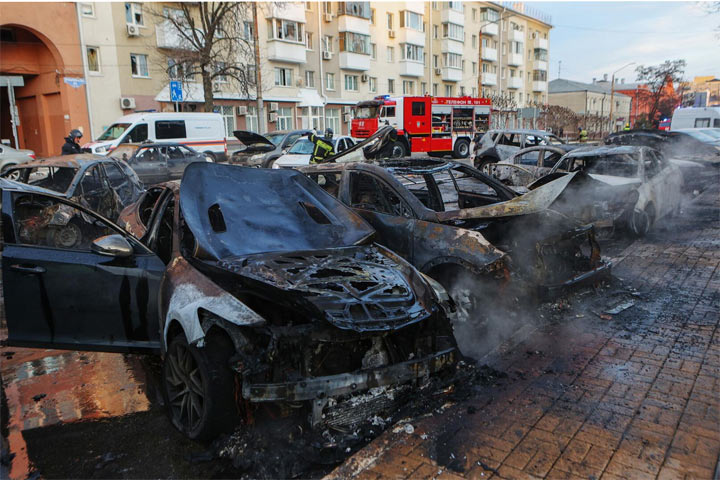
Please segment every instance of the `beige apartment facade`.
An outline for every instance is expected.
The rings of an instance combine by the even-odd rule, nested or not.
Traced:
[[[512,7],[490,2],[280,2],[258,4],[258,31],[264,117],[260,122],[254,91],[243,93],[231,82],[219,83],[213,87],[214,110],[224,115],[229,139],[234,128],[265,132],[298,128],[332,128],[336,133],[349,134],[352,105],[378,95],[503,96],[516,108],[547,102],[547,86],[550,21],[541,14],[527,11],[522,4],[514,3]],[[166,110],[201,111],[204,99],[199,78],[183,78],[184,100],[178,107],[170,101],[167,51],[179,47],[169,36],[158,12],[173,7],[173,3],[95,3],[82,3],[83,49],[86,53],[93,129],[95,136],[119,116],[137,111]],[[237,63],[255,69],[255,58],[236,58]],[[252,35],[252,18],[246,18],[247,34]]]

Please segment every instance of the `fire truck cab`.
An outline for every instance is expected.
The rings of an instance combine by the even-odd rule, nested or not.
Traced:
[[[467,158],[470,153],[470,143],[476,134],[485,132],[489,128],[491,101],[487,98],[414,96],[394,97],[383,95],[369,101],[359,102],[353,109],[353,117],[351,125],[351,136],[360,139],[369,137],[381,126],[388,125],[393,126],[398,131],[398,139],[388,147],[388,155],[392,157],[406,156],[413,152],[423,152],[435,157],[451,154],[456,158]]]

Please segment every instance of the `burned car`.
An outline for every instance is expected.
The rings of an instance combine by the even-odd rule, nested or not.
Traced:
[[[162,388],[173,424],[191,438],[206,439],[233,427],[241,417],[249,420],[260,404],[273,404],[279,412],[306,410],[312,426],[348,427],[389,407],[387,402],[366,402],[368,391],[409,388],[454,364],[458,355],[449,317],[453,306],[443,288],[390,251],[373,242],[374,231],[365,221],[302,174],[291,170],[256,169],[201,162],[188,165],[181,183],[171,182],[149,189],[137,203],[125,209],[121,219],[130,233],[84,206],[1,179],[4,248],[2,268],[9,344],[34,347],[118,351],[160,352],[163,356]],[[92,218],[98,237],[73,248],[51,248],[18,235],[21,225],[35,217],[37,204],[63,204]]]
[[[507,158],[497,163],[487,163],[483,165],[482,172],[495,178],[519,193],[524,193],[528,192],[527,185],[549,173],[553,166],[567,153],[566,149],[548,145],[541,145],[526,148],[518,151]]]
[[[592,222],[598,227],[614,228],[619,226],[628,229],[636,236],[644,236],[656,221],[680,211],[682,196],[683,178],[678,167],[653,148],[632,146],[602,146],[581,148],[568,153],[553,167],[548,175],[529,185],[531,189],[564,175],[576,176],[564,191],[555,201],[552,208],[585,222]]]
[[[474,168],[460,163],[420,159],[404,159],[380,164],[345,163],[311,166],[301,170],[325,189],[361,214],[378,231],[378,241],[404,256],[420,270],[437,280],[458,297],[455,281],[459,276],[468,276],[479,281],[494,278],[501,282],[513,271],[521,284],[530,284],[545,293],[603,276],[609,271],[609,265],[602,261],[592,226],[579,224],[547,208],[566,186],[565,179],[521,196]],[[471,298],[467,298],[469,309],[476,302]]]
[[[10,169],[2,175],[6,178],[15,178],[35,191],[48,193],[72,200],[108,218],[116,219],[123,207],[135,201],[143,191],[143,186],[137,176],[129,166],[117,160],[91,154],[79,154],[71,156],[54,157],[39,161],[29,162]],[[61,204],[54,204],[23,224],[19,231],[21,236],[29,238],[43,237],[48,245],[60,248],[71,248],[80,244],[90,236],[93,240],[94,230],[91,217]]]
[[[623,145],[634,146],[644,146],[656,149],[669,159],[677,159],[690,160],[720,167],[720,143],[716,140],[703,136],[699,138],[687,131],[670,131],[637,129],[633,130],[616,132],[609,135],[605,140],[605,144],[619,146]]]
[[[213,161],[213,157],[195,150],[191,147],[178,142],[156,142],[143,144],[122,144],[108,153],[107,156],[127,163],[135,172],[143,183],[148,185],[181,178],[186,166],[194,162]]]
[[[489,130],[481,136],[477,135],[472,144],[472,161],[474,166],[481,168],[488,163],[499,163],[520,150],[534,146],[549,145],[568,151],[578,147],[578,144],[568,144],[564,140],[549,132],[542,130],[520,129],[501,129],[499,130]]]
[[[311,131],[303,128],[302,130],[275,131],[262,135],[254,132],[238,130],[233,132],[234,136],[239,140],[242,145],[241,149],[234,152],[229,160],[231,164],[254,167],[271,168],[276,160],[284,153],[299,139]]]

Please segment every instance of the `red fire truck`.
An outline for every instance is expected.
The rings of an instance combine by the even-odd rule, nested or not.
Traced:
[[[354,116],[351,125],[351,136],[360,139],[370,137],[381,125],[391,125],[398,130],[398,140],[390,146],[389,155],[393,157],[407,156],[411,152],[425,152],[432,156],[451,154],[456,158],[465,158],[469,155],[470,143],[475,134],[487,131],[489,126],[491,103],[490,99],[467,97],[442,97],[420,96],[391,97],[384,95],[369,101],[359,102],[353,109]]]

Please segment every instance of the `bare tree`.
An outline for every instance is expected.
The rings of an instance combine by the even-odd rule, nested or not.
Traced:
[[[579,118],[577,114],[567,107],[556,105],[549,105],[544,108],[541,114],[543,125],[544,123],[546,129],[550,129],[559,136],[573,135],[579,124]]]
[[[491,104],[493,109],[493,114],[491,117],[492,128],[507,128],[510,120],[516,117],[518,106],[513,98],[512,100],[509,95],[501,94],[492,94],[487,97],[491,100]]]
[[[647,117],[647,121],[652,124],[657,123],[660,114],[667,114],[667,109],[670,108],[670,114],[678,102],[673,90],[673,84],[676,82],[681,82],[686,64],[685,60],[667,60],[663,64],[655,66],[645,66],[641,65],[636,68],[637,76],[637,81],[644,83],[647,87],[648,94],[644,95],[646,103],[649,107]]]
[[[204,111],[209,112],[213,110],[213,91],[217,82],[226,82],[233,89],[243,96],[248,96],[255,91],[257,63],[254,58],[252,3],[240,2],[178,2],[176,8],[165,7],[151,13],[161,21],[158,27],[166,40],[158,48],[168,60],[166,69],[171,79],[186,80],[197,75],[201,77],[204,100]]]

